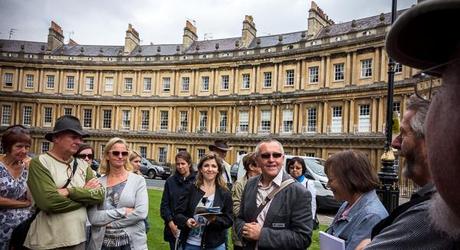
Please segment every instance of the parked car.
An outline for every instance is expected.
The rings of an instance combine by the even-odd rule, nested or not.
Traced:
[[[161,177],[164,175],[165,171],[165,169],[161,166],[152,164],[150,161],[145,158],[141,158],[141,164],[140,169],[141,173],[151,179],[155,179],[157,177]]]
[[[320,158],[314,157],[298,156],[304,159],[307,169],[305,177],[314,181],[314,185],[316,189],[316,197],[317,205],[318,209],[327,210],[331,210],[336,211],[340,207],[342,203],[334,199],[333,193],[327,185],[328,179],[324,171],[324,164],[325,160]],[[246,172],[243,166],[242,159],[244,155],[242,155],[238,162],[238,166],[237,179],[241,178]],[[285,167],[289,160],[296,156],[290,155],[286,155],[284,165]]]
[[[231,167],[230,174],[233,181],[234,183],[237,179],[238,169],[238,163],[234,163]]]
[[[164,180],[165,180],[172,174],[171,172],[171,168],[168,163],[164,165],[159,163],[152,159],[147,159],[152,165],[162,167],[164,170],[165,171],[161,174],[156,175],[156,177],[160,177]]]

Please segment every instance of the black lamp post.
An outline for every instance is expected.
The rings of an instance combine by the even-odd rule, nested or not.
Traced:
[[[389,212],[398,206],[399,201],[399,197],[398,176],[395,170],[394,164],[395,160],[394,154],[391,147],[393,120],[392,122],[393,108],[393,99],[394,77],[395,72],[394,69],[395,63],[393,59],[389,57],[388,70],[388,84],[387,105],[386,128],[385,127],[386,140],[384,149],[385,151],[381,158],[382,164],[381,171],[378,173],[381,184],[377,191],[378,194],[383,204]],[[392,0],[391,24],[393,24],[396,18],[397,6],[397,0]]]

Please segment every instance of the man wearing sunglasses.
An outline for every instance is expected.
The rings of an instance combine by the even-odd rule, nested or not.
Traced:
[[[262,171],[261,175],[249,179],[244,189],[240,206],[240,211],[236,220],[236,231],[243,244],[243,249],[257,249],[261,250],[266,249],[306,249],[311,243],[312,224],[311,205],[311,193],[303,186],[294,180],[289,174],[284,171],[284,150],[281,144],[277,140],[269,139],[260,142],[256,147],[256,160]]]
[[[82,159],[73,157],[77,152],[84,137],[89,137],[88,133],[83,131],[79,119],[73,116],[67,115],[57,118],[53,131],[46,134],[45,138],[53,143],[53,147],[47,152],[33,159],[30,164],[28,183],[32,196],[39,211],[35,219],[31,224],[24,246],[31,249],[54,249],[58,248],[73,249],[85,249],[86,236],[85,231],[85,223],[87,219],[86,206],[101,203],[105,196],[104,191],[87,163]]]

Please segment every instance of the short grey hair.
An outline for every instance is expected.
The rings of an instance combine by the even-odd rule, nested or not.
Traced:
[[[410,96],[409,100],[407,102],[407,110],[411,110],[415,112],[415,115],[411,117],[410,124],[411,128],[417,138],[424,138],[425,136],[425,121],[430,104],[430,101],[425,100],[421,98],[414,94]]]
[[[259,142],[256,147],[255,152],[256,156],[259,156],[260,154],[260,149],[261,145],[266,143],[270,143],[274,142],[278,144],[280,148],[282,154],[284,155],[284,149],[282,145],[278,140],[270,138],[266,139],[265,139]]]

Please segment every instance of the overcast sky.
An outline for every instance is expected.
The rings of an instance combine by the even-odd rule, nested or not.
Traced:
[[[245,15],[253,15],[257,30],[257,36],[277,34],[306,30],[308,13],[311,0],[148,0],[0,0],[0,39],[8,39],[10,30],[14,29],[12,39],[46,42],[50,21],[53,20],[63,28],[66,43],[70,37],[80,44],[93,45],[123,45],[126,30],[129,22],[140,33],[141,44],[177,44],[182,43],[183,28],[186,20],[193,20],[197,28],[199,40],[235,37],[241,36],[242,23]],[[391,11],[391,0],[314,0],[335,23],[348,21]],[[417,0],[398,0],[398,9],[408,8]]]

